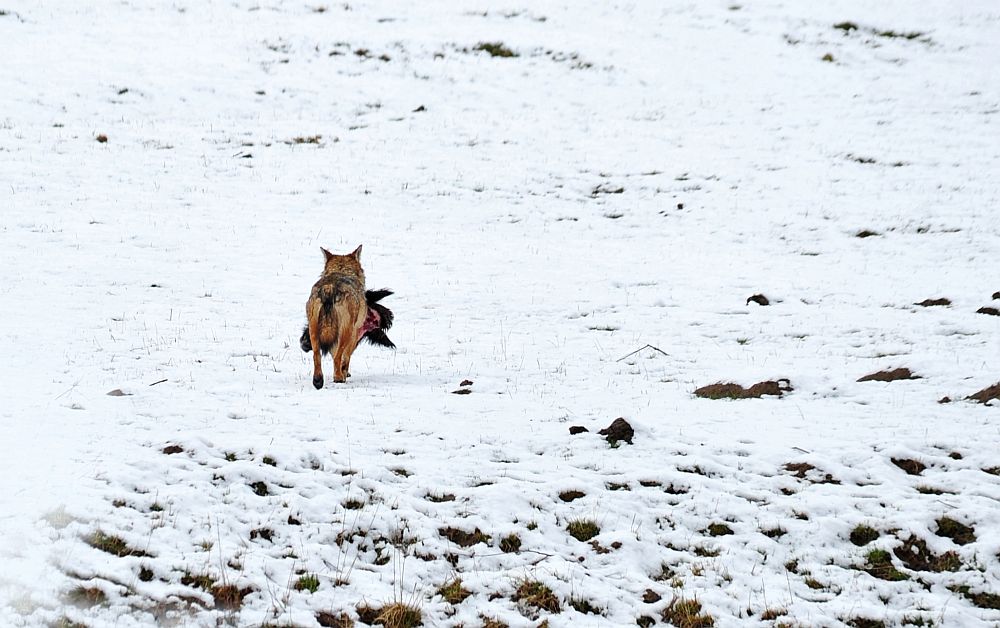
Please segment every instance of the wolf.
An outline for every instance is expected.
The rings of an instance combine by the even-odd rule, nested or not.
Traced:
[[[389,289],[364,290],[364,273],[360,266],[360,247],[347,256],[334,255],[321,247],[326,260],[323,274],[314,286],[307,307],[307,319],[309,323],[304,328],[299,342],[303,352],[313,351],[313,346],[319,346],[319,351],[314,353],[314,385],[318,390],[324,384],[319,355],[328,353],[336,347],[350,345],[346,352],[346,365],[343,370],[344,378],[349,377],[350,357],[362,338],[371,344],[395,349],[395,345],[385,333],[392,325],[394,317],[392,311],[378,302],[394,293]],[[322,323],[328,322],[324,316],[324,309],[334,313],[340,297],[347,295],[356,300],[357,296],[356,284],[351,282],[352,274],[360,273],[361,289],[364,293],[365,311],[363,322],[352,342],[340,343],[338,338],[331,344],[324,344],[322,332],[318,334],[320,343],[313,342],[311,330],[314,326],[311,303],[315,297],[322,304],[316,326],[322,327]],[[345,381],[337,378],[336,366],[344,360],[338,361],[336,350],[334,357],[336,382]],[[356,266],[344,258],[353,258],[358,271],[351,270]],[[333,296],[324,302],[324,294],[328,295],[332,292]],[[338,290],[338,285],[345,290]],[[334,288],[325,287],[332,284]],[[333,328],[338,327],[335,321]]]
[[[324,384],[321,360],[322,355],[333,352],[334,382],[343,383],[349,375],[351,357],[362,335],[361,331],[368,316],[368,309],[365,297],[365,275],[359,260],[363,246],[359,245],[352,253],[345,255],[336,255],[321,247],[325,260],[324,269],[318,281],[314,284],[306,304],[307,326],[310,348],[313,352],[313,386],[320,390]]]

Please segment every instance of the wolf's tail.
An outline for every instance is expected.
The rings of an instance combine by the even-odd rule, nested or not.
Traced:
[[[300,338],[300,346],[304,352],[311,352],[312,350],[310,337],[309,333],[309,329],[308,325],[304,326],[302,334]]]

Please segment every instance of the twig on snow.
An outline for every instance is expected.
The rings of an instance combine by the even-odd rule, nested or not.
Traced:
[[[650,344],[647,344],[641,347],[618,359],[616,362],[619,362],[647,348],[652,349],[664,355],[669,357],[669,354],[657,347]]]

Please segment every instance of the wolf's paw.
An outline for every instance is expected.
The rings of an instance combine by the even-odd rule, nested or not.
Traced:
[[[315,375],[313,378],[313,384],[316,389],[322,389],[324,384],[324,379],[322,375]]]
[[[346,383],[346,377],[341,377],[339,378],[335,377],[333,381],[336,383]]]

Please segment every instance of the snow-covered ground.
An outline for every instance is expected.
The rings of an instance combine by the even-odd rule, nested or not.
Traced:
[[[0,0],[0,613],[3,626],[303,626],[360,624],[398,601],[418,609],[426,626],[588,626],[674,624],[732,626],[1000,626],[1000,409],[963,399],[1000,380],[1000,317],[979,313],[1000,289],[1000,9],[995,2],[543,2],[163,0],[108,2]],[[369,287],[391,287],[396,353],[361,347],[348,384],[311,388],[311,359],[297,348],[306,297],[323,264],[319,246],[346,253],[361,243]],[[701,385],[787,378],[794,390],[780,398],[712,400],[693,395]],[[595,433],[619,416],[633,424],[634,443],[611,446]],[[858,383],[862,375],[901,366],[921,379]],[[584,520],[600,528],[589,542],[571,537],[566,526]],[[951,306],[916,306],[927,298],[949,298]],[[746,304],[760,292],[771,305]]]

